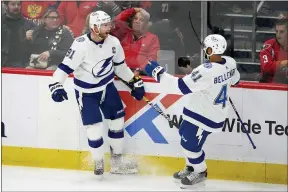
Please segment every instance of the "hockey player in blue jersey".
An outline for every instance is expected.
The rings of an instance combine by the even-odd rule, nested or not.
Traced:
[[[151,61],[146,65],[145,70],[149,76],[153,77],[164,86],[168,87],[173,86],[178,87],[186,99],[185,106],[183,110],[183,120],[178,131],[181,137],[181,143],[186,159],[186,165],[184,169],[174,174],[173,177],[177,180],[181,180],[181,188],[185,188],[188,186],[198,186],[205,183],[207,176],[207,167],[205,161],[205,154],[202,148],[209,134],[221,131],[228,113],[228,100],[231,86],[237,84],[240,78],[240,75],[236,67],[236,62],[233,58],[226,56],[222,56],[227,47],[227,43],[224,37],[220,35],[213,34],[206,37],[204,41],[204,45],[203,49],[209,60],[194,69],[191,73],[182,78],[178,78],[168,74],[164,70],[157,62]]]
[[[111,28],[111,19],[109,15],[102,11],[92,12],[89,20],[90,32],[75,39],[62,62],[53,75],[53,81],[49,86],[52,95],[52,99],[56,102],[61,102],[68,99],[67,94],[63,87],[63,85],[69,74],[74,73],[74,84],[76,97],[79,107],[81,113],[82,121],[87,133],[88,143],[93,160],[95,164],[94,174],[102,178],[104,170],[103,130],[103,120],[106,119],[109,127],[108,136],[111,152],[111,173],[136,173],[137,170],[135,166],[123,161],[122,155],[123,151],[124,129],[124,108],[120,97],[114,83],[114,76],[116,75],[128,82],[133,89],[130,94],[138,100],[142,99],[145,93],[143,82],[141,77],[135,77],[133,73],[128,67],[125,62],[125,57],[123,49],[119,41],[116,37],[109,35]],[[104,117],[101,116],[102,111]]]

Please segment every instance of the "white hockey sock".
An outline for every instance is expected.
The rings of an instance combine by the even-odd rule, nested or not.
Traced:
[[[101,122],[99,123],[85,126],[87,135],[89,148],[92,156],[93,160],[97,161],[103,159],[104,157],[104,141],[102,136],[103,132],[103,123]]]
[[[183,150],[186,156],[186,163],[188,166],[192,166],[194,168],[194,172],[199,172],[197,173],[207,170],[207,166],[205,160],[205,154],[203,150],[199,152],[192,152],[187,150],[183,148]]]
[[[108,137],[109,143],[112,149],[114,154],[122,154],[123,152],[124,133],[124,128],[123,130],[124,122],[124,117],[113,120],[108,120],[109,129],[108,133]]]
[[[96,161],[100,160],[104,158],[104,151],[103,138],[99,139],[101,140],[94,141],[88,140],[90,152],[91,152],[92,158],[95,162]],[[99,144],[96,148],[95,145],[94,146],[91,146],[91,144],[93,145],[93,144],[97,144],[96,145]],[[102,143],[101,141],[102,139]]]

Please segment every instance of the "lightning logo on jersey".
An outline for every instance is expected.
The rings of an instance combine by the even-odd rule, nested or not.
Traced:
[[[198,129],[196,136],[198,139],[198,145],[199,145],[203,136],[203,129],[199,128]]]
[[[112,60],[113,56],[110,57],[106,59],[104,59],[98,62],[92,69],[92,73],[94,77],[102,77],[108,74],[113,68]],[[100,71],[99,70],[99,66],[101,66]],[[110,67],[110,68],[107,67],[111,66]]]

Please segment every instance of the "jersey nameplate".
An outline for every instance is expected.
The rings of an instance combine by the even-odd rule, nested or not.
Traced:
[[[233,77],[235,73],[235,70],[237,69],[231,69],[233,70],[226,72],[228,73],[224,73],[224,74],[214,78],[214,84],[221,83]]]

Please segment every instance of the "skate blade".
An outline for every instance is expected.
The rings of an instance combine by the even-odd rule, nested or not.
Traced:
[[[122,169],[118,170],[120,169],[111,169],[110,172],[112,174],[118,174],[122,175],[129,174],[134,174],[138,173],[138,170],[136,169],[120,170]]]
[[[203,181],[202,181],[198,183],[191,185],[185,185],[181,184],[180,188],[184,190],[198,189],[199,191],[199,188],[202,188],[206,186],[206,184],[205,180]]]
[[[95,175],[95,177],[98,181],[102,181],[106,178],[104,178],[104,174],[102,175]]]

